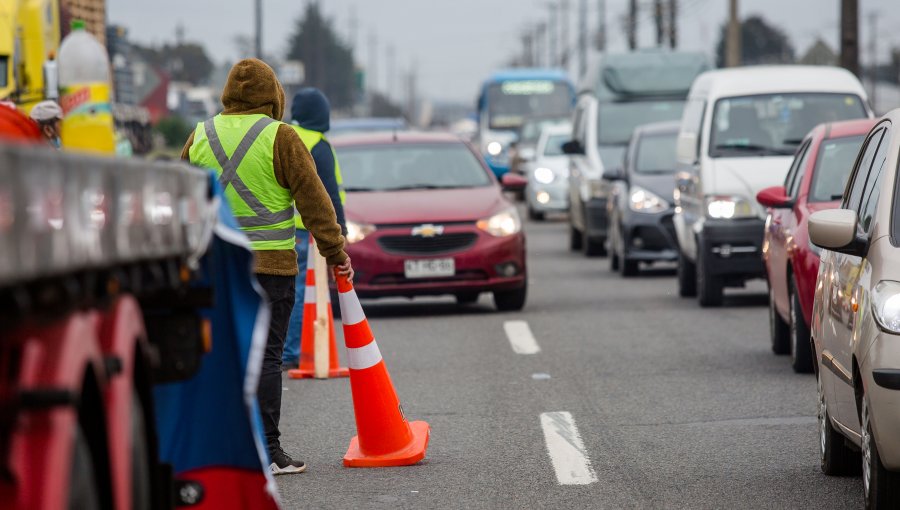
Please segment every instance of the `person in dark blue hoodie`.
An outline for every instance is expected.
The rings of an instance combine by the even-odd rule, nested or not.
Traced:
[[[324,135],[330,128],[330,104],[325,95],[318,89],[310,87],[299,90],[294,97],[291,111],[292,125],[309,151],[315,163],[319,177],[323,183],[331,199],[339,223],[345,236],[347,232],[346,222],[343,207],[345,195],[342,189],[342,179],[339,163],[332,147]],[[297,368],[299,361],[306,281],[307,255],[309,235],[303,224],[301,216],[297,215],[296,247],[299,270],[297,277],[295,292],[295,305],[291,316],[283,354],[283,369]]]

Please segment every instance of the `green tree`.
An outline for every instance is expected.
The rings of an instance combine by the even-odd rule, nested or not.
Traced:
[[[159,48],[134,46],[136,50],[149,62],[166,70],[175,81],[188,82],[195,85],[202,84],[207,82],[214,67],[204,47],[197,43],[181,43],[183,44],[170,45],[166,44]]]
[[[327,95],[333,107],[340,108],[351,106],[353,102],[355,77],[354,70],[354,60],[352,52],[339,38],[334,29],[332,21],[324,17],[317,2],[309,2],[303,16],[297,20],[295,30],[289,41],[288,59],[302,61],[305,68],[306,85],[319,88]]]
[[[795,59],[794,49],[787,36],[781,29],[768,24],[761,16],[750,16],[741,22],[742,61],[744,65],[792,63]],[[722,25],[716,51],[718,67],[724,66],[725,60],[725,42],[727,38],[727,24]]]
[[[190,135],[192,128],[184,119],[176,115],[171,115],[160,120],[155,127],[155,130],[162,134],[167,147],[179,148],[183,145]]]

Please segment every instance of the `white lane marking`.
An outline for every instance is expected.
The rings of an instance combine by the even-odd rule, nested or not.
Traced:
[[[558,482],[562,485],[585,485],[597,482],[597,477],[592,467],[579,432],[570,413],[562,411],[542,413],[540,417],[548,453],[552,462]]]
[[[518,320],[514,321],[508,321],[504,322],[504,329],[514,352],[521,354],[535,354],[540,352],[540,348],[535,339],[527,322],[525,321]]]

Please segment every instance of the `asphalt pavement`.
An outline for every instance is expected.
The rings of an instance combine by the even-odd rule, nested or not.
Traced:
[[[433,429],[426,459],[418,465],[400,468],[346,469],[340,463],[355,429],[348,379],[286,381],[281,422],[285,450],[309,464],[307,473],[276,478],[284,508],[861,508],[861,479],[825,477],[818,466],[814,376],[793,374],[787,358],[773,355],[769,346],[764,283],[729,294],[723,309],[701,310],[695,300],[679,299],[671,267],[625,279],[609,271],[607,259],[589,259],[569,252],[566,222],[527,223],[530,283],[528,304],[522,313],[497,313],[488,294],[475,305],[459,307],[450,299],[367,301],[363,304],[408,418],[428,421]]]

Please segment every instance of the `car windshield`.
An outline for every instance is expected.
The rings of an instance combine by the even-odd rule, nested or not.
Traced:
[[[649,134],[640,137],[638,144],[635,165],[635,172],[642,174],[658,174],[673,173],[675,170],[677,133],[671,133]]]
[[[847,181],[860,148],[864,139],[864,135],[832,139],[823,141],[818,154],[811,187],[808,197],[808,202],[826,202],[840,199],[844,191]]]
[[[344,181],[344,188],[348,192],[462,188],[488,186],[492,181],[476,157],[466,146],[460,143],[439,143],[435,144],[396,144],[339,148],[338,154]]]
[[[489,121],[489,128],[494,129],[516,129],[522,126],[528,118],[539,117],[553,117],[564,118],[569,115],[573,107],[573,99],[571,87],[566,83],[547,80],[518,80],[492,84],[488,87],[487,94]]]
[[[571,135],[565,134],[558,135],[552,135],[548,136],[544,149],[543,156],[559,156],[563,155],[562,145],[571,139]]]
[[[773,94],[726,98],[718,100],[715,106],[709,153],[710,157],[740,157],[774,155],[792,155],[807,133],[817,124],[866,117],[866,111],[860,98],[852,94],[810,93],[793,93],[789,94]]]
[[[627,144],[630,139],[635,128],[643,124],[680,119],[685,104],[684,100],[648,100],[644,101],[606,102],[599,103],[597,120],[598,126],[598,144],[603,145]]]

